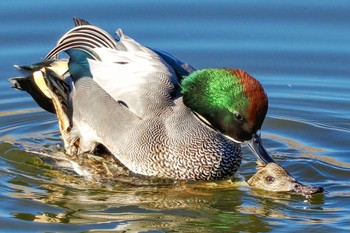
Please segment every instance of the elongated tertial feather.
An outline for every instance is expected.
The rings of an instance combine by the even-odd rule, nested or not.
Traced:
[[[110,34],[103,30],[95,26],[89,25],[85,25],[78,26],[72,29],[62,36],[60,40],[58,41],[56,46],[48,53],[44,59],[47,60],[57,56],[60,52],[75,48],[80,49],[86,52],[90,55],[97,60],[100,60],[97,54],[93,52],[93,48],[108,48],[115,49],[117,45],[115,40]]]
[[[74,17],[73,19],[75,26],[88,25],[90,25],[90,23],[85,20],[80,18]]]

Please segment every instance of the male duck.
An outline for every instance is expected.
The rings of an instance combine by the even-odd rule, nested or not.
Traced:
[[[65,34],[58,42],[56,47],[48,54],[43,62],[27,66],[16,66],[23,71],[30,72],[26,77],[12,78],[13,87],[28,91],[42,108],[57,114],[61,133],[65,144],[67,154],[78,155],[85,152],[92,152],[98,145],[102,145],[122,164],[136,174],[166,178],[204,180],[214,180],[233,175],[241,164],[241,143],[246,142],[252,150],[264,164],[274,162],[262,146],[259,132],[268,109],[268,99],[260,83],[244,71],[232,69],[207,69],[195,71],[191,66],[166,53],[147,48],[127,36],[119,28],[117,32],[119,39],[115,39],[105,31],[80,19],[74,19],[76,26]],[[58,54],[63,51],[69,55],[69,61],[62,59],[56,59]]]

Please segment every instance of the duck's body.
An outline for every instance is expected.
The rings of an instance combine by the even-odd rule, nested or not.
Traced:
[[[243,71],[223,69],[196,71],[189,65],[165,53],[150,50],[118,31],[120,40],[116,41],[106,32],[83,21],[76,20],[77,27],[65,34],[45,59],[49,59],[62,51],[66,51],[70,57],[69,72],[74,82],[71,88],[62,72],[58,72],[47,64],[36,66],[31,75],[25,79],[46,80],[43,87],[32,82],[52,103],[53,107],[48,104],[39,104],[47,109],[55,109],[59,122],[67,153],[76,154],[92,151],[100,144],[107,148],[120,162],[134,173],[151,176],[180,179],[210,180],[223,178],[234,174],[240,166],[242,156],[240,142],[253,139],[259,149],[254,151],[266,162],[273,161],[262,148],[259,138],[255,136],[261,126],[267,111],[267,97],[259,82]],[[11,79],[18,89],[27,89],[21,86],[22,79]],[[190,75],[182,81],[184,75]],[[218,81],[211,81],[219,77]]]
[[[81,142],[79,148],[82,152],[92,150],[98,144],[102,144],[123,164],[136,173],[151,176],[181,179],[199,179],[206,180],[223,178],[234,174],[240,165],[241,159],[241,152],[240,145],[233,142],[222,135],[200,122],[187,107],[183,105],[181,97],[172,104],[159,111],[155,111],[140,118],[123,105],[115,101],[108,94],[96,96],[96,93],[104,93],[101,88],[91,78],[81,78],[75,85],[75,89],[72,95],[73,103],[73,109],[78,109],[73,114],[73,122],[77,122],[70,134]],[[91,111],[91,109],[99,109],[99,111]],[[81,107],[82,106],[89,106],[89,108]],[[109,117],[116,116],[116,118]]]

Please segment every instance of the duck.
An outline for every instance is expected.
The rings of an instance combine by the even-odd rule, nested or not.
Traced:
[[[74,18],[75,26],[59,39],[56,45],[41,62],[26,66],[16,66],[25,75],[9,79],[13,88],[28,92],[42,108],[57,115],[59,128],[64,143],[65,153],[74,156],[78,156],[84,153],[94,153],[100,146],[112,154],[116,161],[135,174],[151,177],[185,180],[217,180],[233,176],[240,166],[242,159],[242,144],[246,144],[263,164],[275,163],[263,146],[260,132],[268,109],[268,97],[259,81],[241,69],[223,68],[209,68],[197,70],[187,63],[163,51],[146,47],[125,34],[121,29],[116,30],[117,38],[100,28],[82,19]]]

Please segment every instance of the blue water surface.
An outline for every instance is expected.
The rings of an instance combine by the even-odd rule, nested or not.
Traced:
[[[162,232],[176,231],[185,232],[305,232],[344,232],[350,230],[350,159],[349,155],[350,123],[350,3],[346,1],[209,1],[162,1],[158,0],[114,1],[78,1],[2,0],[0,4],[0,198],[0,232],[82,232],[95,231]],[[243,164],[236,175],[237,186],[227,186],[220,182],[213,186],[194,184],[183,186],[167,186],[155,185],[127,186],[116,183],[102,184],[90,182],[38,161],[36,155],[27,150],[62,150],[62,144],[55,116],[39,108],[28,94],[11,89],[6,79],[20,75],[12,64],[30,64],[41,60],[63,34],[73,26],[72,17],[83,18],[111,33],[122,27],[125,33],[144,45],[166,51],[198,68],[215,67],[230,67],[244,69],[262,83],[269,97],[269,111],[263,127],[264,144],[276,161],[299,180],[307,184],[323,186],[326,192],[309,198],[300,196],[262,192],[250,188],[243,182],[256,172],[255,157],[245,147]]]

